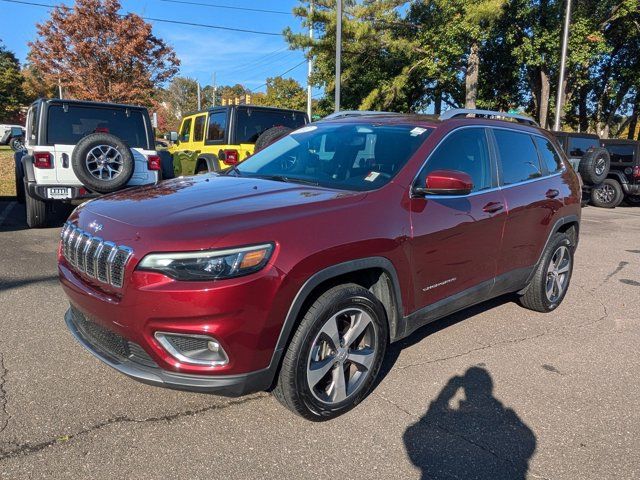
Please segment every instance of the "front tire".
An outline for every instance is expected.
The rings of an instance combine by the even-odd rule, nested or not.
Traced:
[[[555,310],[562,302],[568,289],[571,278],[574,261],[574,249],[569,236],[564,233],[555,233],[552,237],[544,251],[541,261],[537,268],[533,278],[525,292],[520,298],[521,305],[528,309],[540,312],[549,312]]]
[[[290,343],[283,360],[274,395],[285,406],[300,416],[313,421],[324,421],[338,416],[352,409],[366,397],[373,387],[384,357],[388,340],[388,328],[385,310],[378,300],[366,289],[354,283],[334,287],[323,294],[313,303],[304,316]]]
[[[624,200],[624,193],[619,182],[613,179],[606,179],[603,183],[592,189],[591,194],[591,201],[593,205],[602,208],[615,208]]]
[[[29,228],[43,228],[46,224],[46,203],[39,199],[32,197],[27,191],[25,195],[26,217],[26,221]]]

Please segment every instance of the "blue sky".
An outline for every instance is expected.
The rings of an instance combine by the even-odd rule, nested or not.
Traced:
[[[156,22],[152,22],[155,34],[174,47],[182,63],[180,75],[196,78],[204,85],[211,84],[214,70],[218,85],[240,83],[252,89],[264,83],[266,77],[278,75],[304,61],[302,51],[289,51],[283,36],[270,36]],[[147,17],[280,33],[288,25],[298,32],[302,29],[300,21],[292,15],[235,10],[169,2],[164,0],[121,0],[123,11],[129,11]],[[27,43],[36,37],[35,24],[47,20],[49,9],[42,7],[9,3],[0,0],[0,38],[8,49],[13,51],[23,62],[28,51]],[[294,0],[263,1],[257,0],[190,0],[199,3],[290,12],[298,2]],[[296,78],[304,87],[306,83],[306,63],[284,76]],[[54,4],[65,3],[71,5],[73,0],[30,0],[36,3]]]

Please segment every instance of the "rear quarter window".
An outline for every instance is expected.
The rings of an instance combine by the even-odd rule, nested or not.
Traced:
[[[611,162],[616,163],[633,163],[635,159],[635,155],[636,147],[633,145],[605,145],[605,147],[608,151],[610,155]]]
[[[597,138],[592,138],[568,137],[568,155],[571,157],[581,157],[585,155],[590,148],[599,148],[599,142]]]
[[[256,142],[257,138],[265,131],[276,126],[284,126],[293,129],[303,126],[306,122],[306,117],[304,113],[287,111],[276,111],[248,108],[239,108],[236,113],[236,143],[240,144],[245,143],[251,144]]]
[[[149,148],[145,118],[142,111],[134,109],[93,107],[68,104],[66,109],[61,105],[50,105],[48,109],[46,138],[49,145],[61,144],[66,145],[73,145],[86,136],[93,133],[109,133],[115,135],[133,148]]]
[[[533,137],[543,163],[546,167],[549,173],[556,173],[562,169],[562,162],[560,156],[551,142],[541,137]]]

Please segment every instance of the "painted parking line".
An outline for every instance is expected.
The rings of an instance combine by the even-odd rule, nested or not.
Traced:
[[[12,210],[15,206],[17,202],[13,201],[6,205],[5,207],[0,214],[0,226],[3,224],[6,218],[11,212]]]

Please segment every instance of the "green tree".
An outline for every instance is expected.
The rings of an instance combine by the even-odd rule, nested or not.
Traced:
[[[25,102],[23,87],[22,86],[23,78],[21,74],[19,61],[15,55],[9,51],[0,43],[0,119],[8,121],[16,121],[19,114],[20,108]]]
[[[306,110],[307,97],[305,89],[293,78],[286,79],[279,76],[268,78],[266,82],[266,94],[255,97],[252,103],[262,105],[299,110]]]

